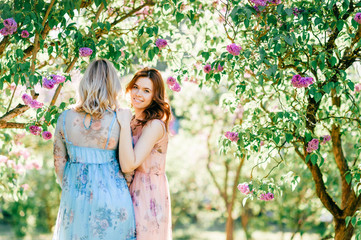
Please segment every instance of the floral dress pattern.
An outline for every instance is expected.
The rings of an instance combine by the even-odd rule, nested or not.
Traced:
[[[165,171],[166,156],[168,141],[168,133],[166,132],[164,123],[161,121],[165,132],[161,139],[155,144],[150,154],[140,166],[135,171],[134,179],[130,186],[130,191],[132,198],[134,207],[136,222],[137,240],[171,240],[172,238],[171,218],[170,197],[168,183]],[[135,126],[133,129],[133,141],[135,145],[142,133],[142,126]],[[161,120],[152,120],[156,122]]]
[[[66,110],[59,118],[54,139],[54,153],[55,169],[62,187],[62,194],[53,240],[135,240],[135,220],[131,197],[125,180],[119,166],[116,147],[119,140],[119,125],[115,123],[115,113],[108,113],[100,120],[91,122],[88,128],[81,119],[85,119],[84,114]]]

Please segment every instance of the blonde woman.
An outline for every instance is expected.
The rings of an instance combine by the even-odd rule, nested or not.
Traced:
[[[101,59],[94,61],[89,65],[79,86],[79,97],[77,105],[73,108],[65,111],[59,117],[55,133],[54,144],[54,163],[57,176],[62,188],[62,195],[53,240],[82,239],[92,240],[90,239],[122,240],[135,239],[135,220],[131,197],[125,180],[120,170],[117,149],[119,142],[119,136],[120,128],[114,111],[116,107],[116,100],[121,87],[115,68],[108,60]]]

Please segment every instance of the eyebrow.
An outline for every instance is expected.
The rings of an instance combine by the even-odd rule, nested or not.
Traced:
[[[148,90],[152,91],[152,89],[147,87],[143,88],[145,89],[149,89]],[[135,86],[139,87],[135,82],[133,86]]]

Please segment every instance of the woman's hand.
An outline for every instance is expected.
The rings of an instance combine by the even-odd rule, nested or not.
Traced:
[[[132,119],[132,114],[130,110],[130,109],[121,108],[117,108],[116,112],[117,118],[118,121],[121,126],[128,125],[130,125],[130,123]]]

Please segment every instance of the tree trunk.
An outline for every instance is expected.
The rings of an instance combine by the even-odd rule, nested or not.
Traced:
[[[345,219],[336,219],[334,220],[335,226],[335,240],[351,240],[354,230],[354,228],[350,222],[347,228],[346,227]]]
[[[229,204],[228,208],[227,209],[228,217],[227,215],[226,230],[226,240],[233,240],[234,226],[234,220],[232,216],[232,213],[233,205]]]

